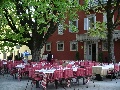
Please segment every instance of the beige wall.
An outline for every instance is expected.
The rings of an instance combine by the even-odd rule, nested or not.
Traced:
[[[19,53],[22,53],[26,50],[31,54],[31,50],[29,49],[30,48],[25,45],[24,44],[21,48],[20,46],[20,49],[17,49],[16,46],[14,47],[13,56],[18,54],[17,53],[19,50]],[[0,59],[4,60],[2,59],[4,59],[4,55],[1,51],[0,54]],[[31,60],[32,59],[32,55],[30,55],[28,56],[28,60]],[[43,49],[41,51],[41,56],[42,58],[42,54],[44,53],[44,46]],[[6,53],[6,58],[7,60],[7,56],[11,55],[10,54],[10,52]],[[13,59],[14,61],[14,58]]]

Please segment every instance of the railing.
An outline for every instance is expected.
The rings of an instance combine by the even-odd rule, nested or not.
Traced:
[[[106,40],[107,38],[108,37],[103,38],[99,37],[94,37],[90,36],[86,33],[84,34],[78,34],[80,35],[76,34],[76,40],[79,41],[91,41],[102,40]],[[118,40],[116,39],[120,39],[120,30],[115,30],[113,33],[113,39]]]
[[[94,37],[90,36],[87,34],[78,34],[80,35],[76,34],[76,40],[79,41],[94,41],[101,40],[99,39],[105,40],[107,38]]]

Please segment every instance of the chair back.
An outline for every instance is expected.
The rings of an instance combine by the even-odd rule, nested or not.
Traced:
[[[80,62],[80,66],[84,66],[84,62],[82,62],[84,61]]]
[[[68,68],[72,68],[72,66],[73,65],[69,64],[65,66]]]
[[[94,66],[96,66],[100,64],[99,62],[94,62]]]
[[[114,66],[115,71],[118,72],[119,70],[119,66],[120,65],[116,64]]]
[[[92,67],[86,67],[86,70],[85,75],[87,76],[91,76],[92,74]]]
[[[62,65],[63,63],[63,61],[61,60],[59,60],[59,64]]]
[[[94,66],[94,63],[90,62],[89,61],[89,65],[90,67]]]
[[[79,66],[79,62],[75,62],[74,64],[75,66]]]
[[[89,65],[89,62],[88,61],[84,61],[84,65]]]
[[[65,70],[64,71],[64,77],[65,79],[70,78],[74,77],[73,76],[73,70],[71,69],[67,69]]]
[[[24,71],[29,71],[29,67],[30,68],[32,67],[29,65],[25,65]]]
[[[8,63],[8,69],[11,70],[12,70],[12,63],[10,63],[12,62]]]
[[[2,61],[0,61],[0,67],[4,66],[3,65]]]
[[[85,76],[85,69],[83,68],[78,68],[76,74],[76,76],[81,76],[81,77]]]
[[[58,80],[63,78],[63,70],[55,70],[54,75],[54,80]]]
[[[36,74],[35,73],[35,68],[29,68],[29,76],[31,79],[32,75]]]

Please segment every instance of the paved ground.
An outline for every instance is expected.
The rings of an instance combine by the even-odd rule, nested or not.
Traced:
[[[73,83],[71,88],[69,88],[66,87],[66,89],[62,88],[64,87],[59,86],[57,90],[116,90],[120,90],[120,79],[116,80],[110,81],[110,79],[104,79],[104,81],[95,81],[95,82],[94,84],[91,80],[87,85],[82,85],[82,80],[80,80],[80,85],[74,84]],[[0,77],[0,90],[42,90],[41,86],[40,88],[35,88],[35,85],[31,85],[31,81],[30,80],[29,83],[27,78],[22,79],[22,81],[18,81],[17,79],[13,79],[12,76],[8,75],[2,76],[1,74]],[[54,86],[54,84],[49,84],[47,90],[56,90]],[[88,85],[88,89],[87,87]]]

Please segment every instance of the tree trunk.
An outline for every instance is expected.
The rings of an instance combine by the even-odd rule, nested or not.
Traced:
[[[109,28],[108,33],[108,38],[107,36],[108,42],[108,62],[115,62],[114,59],[115,61],[114,54],[114,45],[113,34],[113,30],[110,30]]]
[[[39,61],[41,57],[40,55],[41,53],[40,54],[41,51],[39,49],[35,48],[32,50],[32,61]]]
[[[112,0],[108,0],[107,3],[106,9],[107,15],[107,25],[108,33],[107,37],[108,43],[108,62],[114,62],[115,58],[114,60],[114,46],[113,33],[114,30],[113,25],[113,16],[114,14],[112,12]]]
[[[41,53],[41,49],[37,46],[40,46],[40,44],[35,41],[33,41],[33,46],[31,50],[33,51],[31,51],[32,53],[32,61],[39,61],[41,57],[40,55]]]

